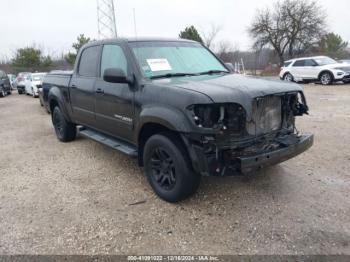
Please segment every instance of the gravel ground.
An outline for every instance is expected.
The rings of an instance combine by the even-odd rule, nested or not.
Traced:
[[[311,109],[311,114],[298,120],[299,130],[316,133],[315,146],[308,152],[290,161],[246,177],[204,178],[198,193],[191,199],[176,205],[163,202],[154,195],[136,161],[92,141],[82,138],[68,144],[59,143],[55,136],[49,117],[39,105],[39,100],[15,94],[0,100],[0,254],[206,254],[210,255],[229,254],[350,254],[350,135],[350,86],[323,87],[309,84],[305,89]],[[142,201],[136,205],[130,205]]]

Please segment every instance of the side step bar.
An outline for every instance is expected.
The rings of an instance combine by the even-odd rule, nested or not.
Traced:
[[[103,134],[97,131],[83,127],[79,127],[81,128],[78,128],[79,134],[85,137],[89,138],[106,146],[116,150],[125,154],[132,157],[137,157],[138,153],[137,148],[122,141]]]

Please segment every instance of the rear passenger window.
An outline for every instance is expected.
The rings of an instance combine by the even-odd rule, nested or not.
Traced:
[[[305,65],[305,60],[300,60],[296,61],[293,65],[293,67],[304,67]]]
[[[101,76],[103,76],[105,70],[111,68],[118,68],[123,70],[126,75],[127,75],[127,70],[128,66],[126,57],[121,47],[117,45],[104,45],[102,54],[101,65]]]
[[[314,60],[310,59],[309,59],[305,61],[305,66],[316,66],[317,64]]]
[[[84,50],[81,56],[78,73],[81,76],[92,77],[96,77],[97,75],[98,60],[99,54],[99,46],[92,46],[94,47],[89,47]]]

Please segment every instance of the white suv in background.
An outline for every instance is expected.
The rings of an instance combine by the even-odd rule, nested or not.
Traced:
[[[345,83],[350,83],[350,65],[338,62],[328,57],[322,56],[317,57],[301,58],[286,61],[284,65],[281,69],[280,76],[281,79],[286,81],[305,82],[319,82],[323,85],[329,85],[333,83],[333,82],[342,81]]]
[[[27,95],[31,95],[35,98],[39,97],[39,88],[42,88],[42,83],[44,76],[45,78],[46,73],[32,73],[31,76],[30,81],[27,82],[25,88],[25,92]]]

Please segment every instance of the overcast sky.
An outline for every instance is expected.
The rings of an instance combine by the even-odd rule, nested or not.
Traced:
[[[136,11],[137,31],[139,36],[177,37],[180,30],[189,25],[194,25],[202,30],[214,23],[222,26],[223,30],[220,34],[220,39],[226,39],[243,50],[250,49],[250,40],[246,30],[252,19],[257,8],[261,8],[271,4],[272,0],[131,0],[115,0],[116,8],[117,29],[120,36],[134,36],[133,7]],[[69,50],[71,45],[79,34],[83,33],[87,36],[97,39],[97,19],[96,0],[1,0],[0,19],[0,59],[11,57],[17,48],[34,44],[44,49],[46,53],[56,56]],[[345,40],[350,41],[350,0],[317,0],[327,10],[329,29],[341,35]]]

